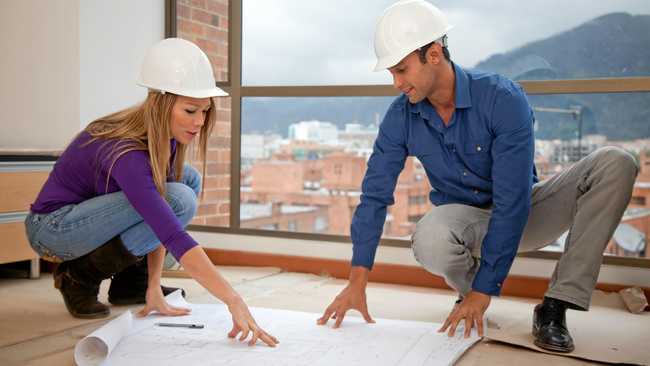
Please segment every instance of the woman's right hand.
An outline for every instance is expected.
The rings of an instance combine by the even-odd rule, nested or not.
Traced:
[[[247,342],[251,346],[256,345],[258,338],[271,347],[275,347],[279,342],[276,338],[266,332],[258,326],[243,300],[223,277],[219,274],[214,265],[205,253],[202,247],[196,246],[184,253],[179,260],[187,272],[205,288],[227,305],[232,316],[233,328],[227,335],[231,338],[235,338],[239,333],[243,333],[238,339],[244,342],[252,331],[252,338]]]
[[[256,345],[258,338],[271,347],[275,347],[279,343],[278,339],[268,333],[259,327],[242,298],[238,296],[227,304],[229,310],[232,316],[233,326],[232,330],[228,334],[228,338],[235,338],[240,333],[239,341],[245,341],[251,332],[252,336],[248,343],[249,346]]]

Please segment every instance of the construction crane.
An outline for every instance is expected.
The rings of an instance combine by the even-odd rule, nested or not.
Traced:
[[[577,120],[578,128],[578,155],[580,160],[583,156],[582,155],[582,131],[583,111],[583,107],[578,105],[573,105],[568,108],[539,107],[533,106],[533,110],[537,112],[557,113],[564,114],[570,114],[575,122]]]

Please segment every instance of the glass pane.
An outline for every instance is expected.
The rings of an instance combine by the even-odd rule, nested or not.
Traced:
[[[231,143],[231,97],[216,97],[217,120],[209,140],[205,175],[203,175],[204,187],[203,195],[200,199],[200,204],[192,224],[225,227],[229,227],[230,213],[230,171],[231,153],[230,149]],[[203,174],[203,164],[194,157],[192,164]]]
[[[176,10],[177,18],[177,36],[181,38],[189,40],[197,44],[208,56],[211,62],[215,76],[217,82],[228,82],[228,27],[229,23],[228,12],[228,0],[177,0]]]
[[[272,230],[349,235],[350,221],[358,201],[361,182],[379,123],[393,97],[341,97],[337,98],[244,98],[242,109],[242,175],[240,219],[242,227]],[[650,236],[650,112],[646,107],[650,102],[650,93],[625,93],[621,94],[601,94],[529,96],[536,115],[536,165],[541,178],[547,178],[561,171],[599,147],[610,145],[622,147],[639,159],[641,168],[630,204],[616,233],[607,248],[607,254],[634,257],[650,257],[647,243]],[[384,229],[384,237],[408,238],[413,232],[415,223],[432,207],[427,199],[430,187],[420,163],[414,158],[408,162],[395,191],[395,205],[391,206]],[[563,246],[563,238],[545,249],[560,251]]]
[[[435,2],[447,15],[451,24],[455,26],[449,33],[449,48],[452,60],[464,66],[502,73],[514,79],[561,79],[650,75],[650,19],[650,2],[646,0],[608,0],[595,2],[590,0],[533,0],[523,3],[512,1],[440,0]],[[243,85],[386,84],[392,82],[387,72],[372,73],[375,61],[373,45],[375,24],[385,8],[395,0],[319,1],[287,0],[243,0]]]
[[[626,93],[624,94],[588,94],[537,96],[530,96],[529,99],[535,111],[536,119],[536,166],[541,179],[548,178],[569,167],[581,158],[603,146],[619,146],[635,156],[641,167],[629,205],[612,239],[606,249],[606,254],[629,257],[650,257],[648,242],[650,235],[650,111],[647,107],[650,103],[650,93]],[[559,240],[544,249],[546,250],[563,251],[566,232]]]
[[[347,235],[354,210],[358,204],[361,184],[366,168],[366,162],[377,134],[377,127],[393,97],[354,97],[312,98],[244,98],[242,107],[241,194],[240,219],[242,228]],[[415,224],[430,206],[428,199],[429,185],[421,168],[416,161],[410,159],[395,192],[396,204],[390,207],[384,232],[385,236],[404,237],[410,235]]]

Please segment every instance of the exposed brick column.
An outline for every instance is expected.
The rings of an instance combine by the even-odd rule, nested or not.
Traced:
[[[229,226],[230,190],[230,130],[231,100],[227,97],[218,97],[217,102],[217,122],[210,138],[207,160],[207,170],[205,179],[205,192],[196,216],[192,223],[206,225]],[[211,62],[217,81],[227,81],[228,63],[228,0],[177,0],[177,25],[178,37],[192,41],[200,47],[208,56]],[[202,167],[199,161],[191,163],[201,171]]]

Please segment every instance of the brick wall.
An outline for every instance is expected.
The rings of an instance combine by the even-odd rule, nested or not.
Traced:
[[[231,137],[230,129],[231,101],[229,97],[218,97],[217,102],[217,122],[210,139],[205,180],[205,191],[196,216],[192,223],[204,225],[229,226],[230,192],[230,145]],[[228,81],[228,0],[177,0],[177,36],[191,41],[198,45],[208,56],[211,62],[217,81]],[[201,171],[201,163],[195,161],[191,163]]]

